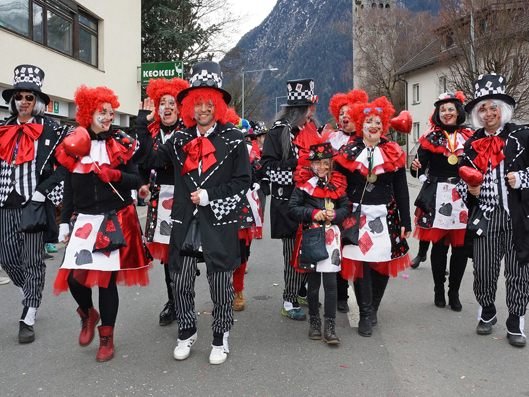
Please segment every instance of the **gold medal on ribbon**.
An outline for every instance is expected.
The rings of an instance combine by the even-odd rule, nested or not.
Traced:
[[[452,154],[449,156],[448,156],[447,160],[450,165],[456,165],[458,162],[458,157],[456,155]]]
[[[367,177],[367,181],[370,183],[373,183],[377,181],[377,175],[375,174],[370,173]]]

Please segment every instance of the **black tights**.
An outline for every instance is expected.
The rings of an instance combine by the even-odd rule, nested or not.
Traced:
[[[171,277],[169,271],[169,265],[164,263],[163,265],[164,269],[165,279],[165,283],[167,288],[168,300],[170,301],[174,301],[173,289],[172,288],[171,281]]]
[[[312,272],[308,274],[308,292],[309,316],[319,316],[319,292],[322,278],[323,278],[324,296],[324,317],[334,319],[336,316],[337,294],[337,281],[335,273],[328,273]]]
[[[119,303],[119,299],[116,282],[117,273],[115,271],[112,275],[107,288],[99,287],[99,308],[101,320],[103,326],[114,326],[117,315]],[[91,288],[86,287],[73,278],[73,271],[71,271],[68,278],[68,284],[73,297],[83,311],[87,314],[89,309],[93,307],[92,294]]]

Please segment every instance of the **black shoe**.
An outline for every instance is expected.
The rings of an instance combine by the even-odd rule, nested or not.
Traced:
[[[166,326],[170,324],[176,320],[176,315],[175,311],[174,302],[172,301],[168,301],[165,305],[159,316],[159,325],[162,326]]]
[[[378,323],[377,312],[376,310],[372,310],[370,317],[371,318],[371,322],[372,326],[376,326]]]
[[[525,347],[526,343],[526,337],[520,334],[513,334],[507,333],[507,338],[510,345],[517,347]]]
[[[460,312],[462,309],[462,305],[460,301],[459,296],[458,294],[451,294],[449,291],[448,298],[448,303],[452,311]]]
[[[446,301],[445,297],[444,288],[442,291],[440,290],[434,292],[434,303],[436,307],[443,308],[446,306]]]
[[[418,268],[421,262],[426,261],[426,257],[425,256],[421,256],[417,255],[411,262],[411,268],[414,269]]]
[[[372,334],[372,321],[370,316],[361,316],[358,325],[358,333],[362,336],[366,337],[370,337]]]
[[[492,326],[497,323],[497,319],[495,316],[491,321],[487,322],[480,320],[479,321],[477,326],[476,329],[477,334],[482,335],[488,335],[492,333]]]
[[[321,327],[321,321],[320,317],[316,316],[310,316],[309,323],[309,331],[308,333],[309,339],[314,340],[321,340],[322,336]]]
[[[22,321],[20,321],[19,324],[19,332],[18,337],[20,345],[21,344],[32,343],[35,339],[35,333],[33,327],[33,326],[28,325]]]
[[[335,329],[335,319],[334,319],[329,318],[324,320],[324,326],[323,341],[330,345],[336,345],[340,343],[340,339],[337,337]]]
[[[349,307],[347,301],[348,300],[338,300],[337,303],[337,311],[343,313],[348,313],[349,311]]]

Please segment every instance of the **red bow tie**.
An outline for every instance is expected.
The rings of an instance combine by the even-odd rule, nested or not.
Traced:
[[[473,141],[471,145],[477,153],[474,163],[484,174],[487,171],[489,159],[493,170],[505,157],[503,152],[504,142],[499,136],[490,136]]]
[[[15,161],[16,166],[17,165],[34,160],[35,152],[34,141],[39,138],[43,130],[43,125],[31,123],[19,125],[8,125],[0,127],[0,158],[9,163],[13,160],[13,155],[17,142],[18,132],[22,131],[23,133],[18,144],[18,149]]]
[[[216,159],[214,155],[216,149],[208,138],[202,137],[197,137],[183,146],[183,150],[187,155],[184,165],[180,174],[183,175],[198,168],[200,160],[202,163],[201,170],[203,174],[205,172],[216,163]]]

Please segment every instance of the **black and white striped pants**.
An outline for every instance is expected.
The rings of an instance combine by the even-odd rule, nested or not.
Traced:
[[[0,208],[0,263],[2,267],[16,286],[21,288],[24,295],[22,303],[24,306],[38,308],[42,299],[42,293],[44,286],[46,268],[43,257],[44,253],[43,232],[35,233],[24,233],[18,231],[21,220],[22,209],[10,209]]]
[[[294,248],[295,238],[282,238],[283,246],[284,270],[284,282],[285,284],[283,294],[283,300],[286,302],[297,302],[297,298],[299,290],[307,281],[307,274],[296,272],[294,268],[290,263]]]
[[[483,307],[494,305],[502,258],[504,258],[505,266],[504,271],[506,287],[506,301],[509,313],[519,316],[525,315],[527,305],[529,301],[529,266],[520,266],[516,258],[512,237],[512,224],[509,216],[503,208],[497,207],[491,213],[486,236],[474,238],[473,256],[474,272],[474,281],[473,288],[478,303]]]
[[[197,262],[196,258],[188,257],[184,257],[183,262],[182,269],[180,273],[171,272],[176,312],[176,319],[179,325],[180,330],[192,328],[196,327],[197,320],[194,300],[195,296],[195,283],[197,267]],[[211,297],[213,304],[213,310],[212,314],[213,318],[212,329],[214,333],[223,333],[230,330],[234,322],[233,317],[233,310],[232,306],[234,297],[234,291],[232,281],[233,270],[224,272],[216,272],[207,274]]]

